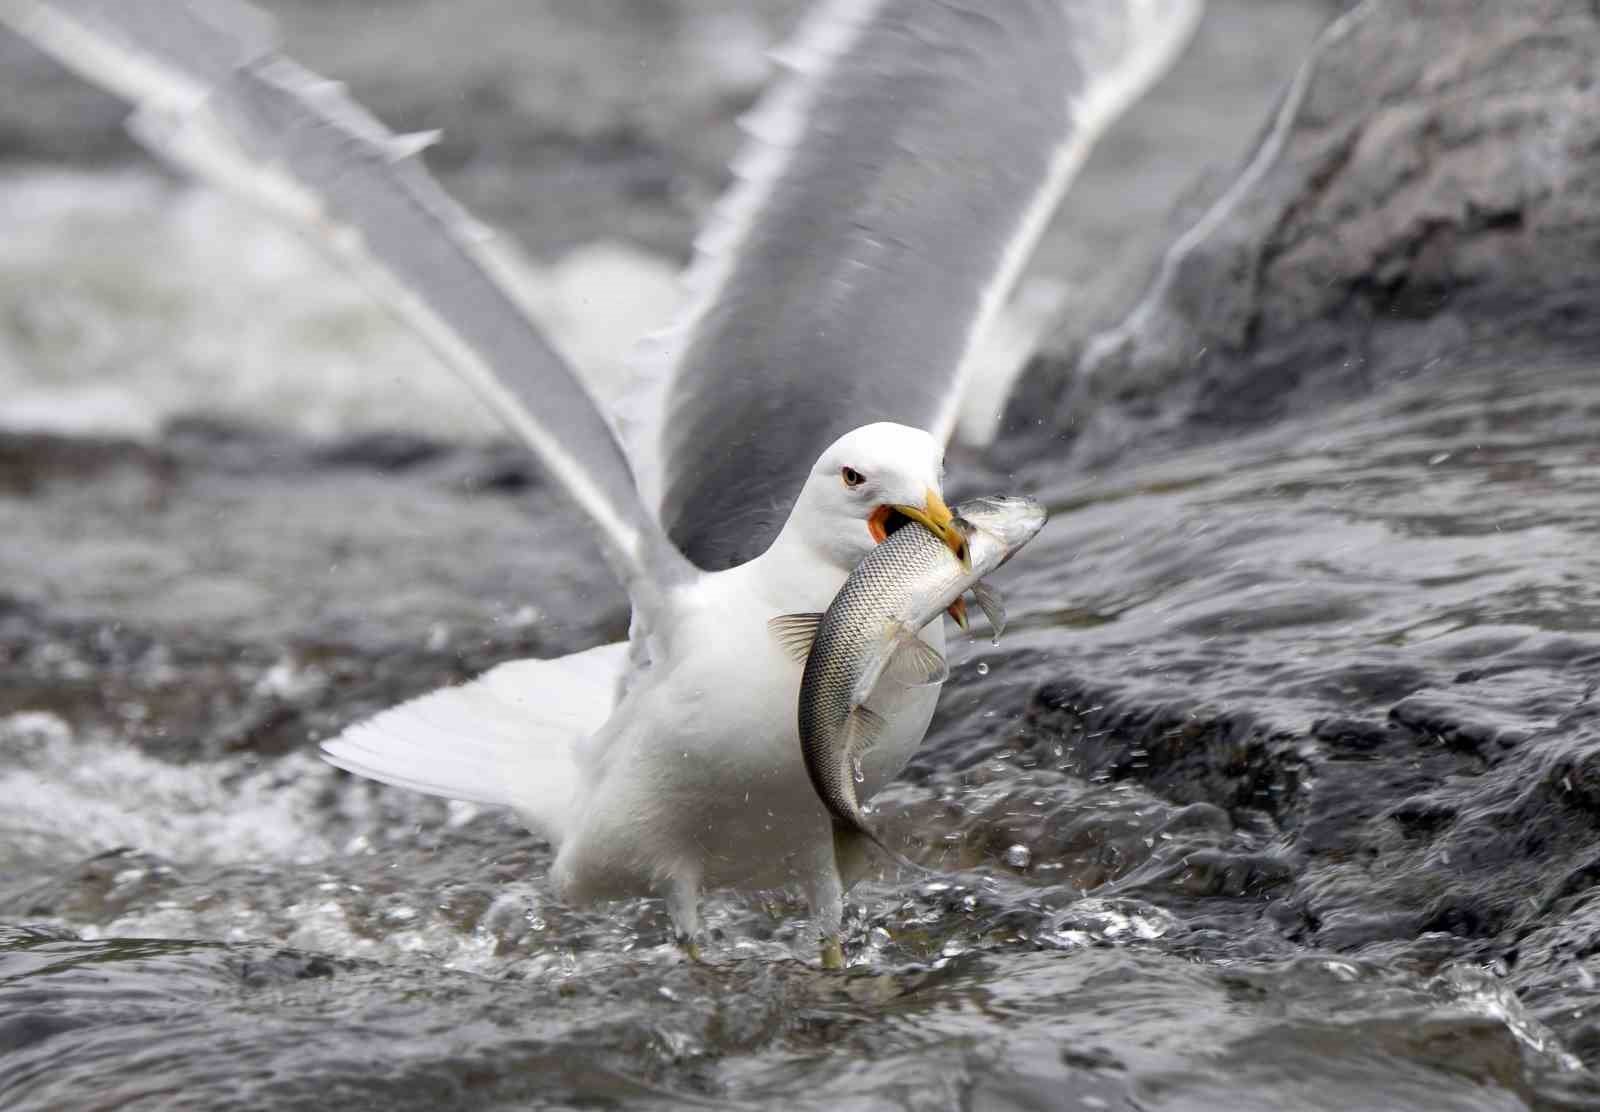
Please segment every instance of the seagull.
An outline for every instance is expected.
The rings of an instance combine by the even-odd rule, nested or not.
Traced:
[[[913,522],[957,544],[943,492],[943,447],[1006,298],[1068,183],[1101,131],[1169,66],[1195,27],[1203,0],[827,0],[776,55],[784,74],[743,123],[749,135],[730,189],[697,242],[681,319],[646,344],[639,388],[609,413],[512,298],[514,260],[429,175],[420,156],[433,136],[393,134],[342,90],[279,53],[268,21],[243,4],[165,0],[0,0],[0,18],[68,65],[133,102],[130,130],[152,151],[303,230],[364,281],[472,387],[584,512],[633,607],[629,639],[554,659],[511,660],[468,683],[427,693],[352,726],[321,748],[336,767],[424,793],[508,808],[556,848],[550,879],[559,898],[579,902],[642,895],[664,897],[679,945],[698,959],[704,891],[799,886],[815,915],[823,965],[840,966],[842,897],[862,865],[836,859],[828,814],[809,782],[797,737],[796,704],[802,670],[767,628],[773,616],[825,610],[853,567],[894,529]],[[884,686],[868,704],[887,724],[862,766],[864,799],[898,775],[929,727],[939,688]],[[935,622],[922,637],[942,651],[945,631]]]

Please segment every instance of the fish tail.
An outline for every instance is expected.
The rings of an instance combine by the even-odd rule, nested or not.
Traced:
[[[874,832],[865,826],[845,822],[835,818],[833,822],[833,841],[836,865],[846,888],[866,873],[873,848],[900,868],[919,874],[931,874],[931,870],[910,860],[889,846]]]

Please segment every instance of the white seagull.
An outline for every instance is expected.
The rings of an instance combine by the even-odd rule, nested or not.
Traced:
[[[745,122],[751,138],[734,168],[738,181],[697,243],[684,319],[655,341],[648,380],[626,415],[607,415],[507,292],[506,259],[430,178],[418,156],[430,136],[395,136],[341,91],[274,51],[269,24],[251,9],[218,0],[0,0],[0,17],[63,61],[137,105],[129,126],[151,149],[306,230],[364,279],[466,379],[586,513],[634,607],[630,640],[555,659],[505,662],[472,683],[429,693],[352,727],[322,747],[327,760],[352,772],[431,794],[509,808],[556,846],[553,886],[569,902],[647,894],[665,897],[680,944],[696,955],[704,889],[802,886],[820,926],[823,963],[837,966],[843,891],[828,815],[807,779],[797,736],[798,665],[767,630],[774,615],[823,610],[870,547],[908,518],[943,534],[951,519],[942,497],[942,448],[984,338],[1061,194],[1100,131],[1169,65],[1194,27],[1203,0],[830,0],[776,56],[787,72]],[[898,774],[927,730],[939,688],[888,688],[870,702],[888,726],[864,763],[863,799]],[[936,622],[923,636],[941,649],[944,631]]]

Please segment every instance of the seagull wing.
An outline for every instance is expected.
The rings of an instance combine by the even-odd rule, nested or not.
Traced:
[[[832,0],[818,9],[778,59],[788,73],[744,121],[750,139],[734,167],[737,181],[700,239],[689,275],[691,299],[682,321],[650,342],[646,379],[657,382],[656,427],[638,433],[644,490],[677,546],[702,568],[730,567],[762,552],[781,527],[814,459],[840,434],[871,421],[895,420],[947,438],[975,351],[1069,181],[1102,129],[1164,72],[1192,31],[1204,0]]]
[[[130,126],[144,144],[200,177],[259,203],[325,246],[424,338],[533,452],[594,522],[610,563],[649,629],[665,589],[695,575],[643,505],[616,435],[578,378],[508,292],[506,256],[497,256],[491,238],[435,183],[418,156],[430,136],[396,136],[334,85],[275,52],[270,21],[250,7],[227,0],[0,0],[0,18],[70,67],[137,105]]]

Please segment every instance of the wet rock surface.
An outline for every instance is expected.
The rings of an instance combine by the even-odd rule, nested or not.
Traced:
[[[344,725],[352,707],[378,709],[416,692],[417,684],[457,682],[510,655],[554,655],[626,635],[627,601],[605,576],[586,532],[556,492],[546,488],[525,454],[506,445],[467,449],[400,435],[311,443],[256,429],[193,420],[177,424],[155,445],[0,432],[0,491],[11,540],[0,552],[0,661],[0,715],[17,709],[62,714],[73,728],[119,728],[149,751],[184,760],[236,752],[279,755]]]
[[[933,1084],[1030,1107],[1056,1093],[1192,1108],[1258,1089],[1274,1106],[1341,1107],[1322,1087],[1347,1072],[1363,1107],[1578,1107],[1600,1096],[1585,1065],[1595,1062],[1593,885],[1600,844],[1596,691],[1600,652],[1592,506],[1600,501],[1600,383],[1587,365],[1455,374],[1092,480],[1041,464],[1013,478],[968,463],[952,493],[1031,484],[1053,505],[1053,523],[1004,576],[1014,626],[1001,645],[958,643],[939,718],[905,778],[875,800],[875,822],[939,877],[878,876],[855,890],[847,918],[854,971],[835,979],[811,969],[802,906],[788,893],[711,900],[712,965],[681,966],[652,900],[582,911],[554,904],[540,883],[551,852],[504,816],[362,783],[317,763],[310,741],[377,707],[515,655],[568,651],[622,633],[622,604],[592,556],[565,541],[577,520],[524,466],[508,481],[500,452],[410,441],[310,443],[240,427],[180,425],[153,447],[7,437],[7,517],[73,559],[51,529],[127,539],[128,559],[90,606],[74,598],[72,560],[13,563],[5,622],[8,833],[0,866],[0,997],[8,1006],[0,1090],[22,1107],[44,1106],[115,1064],[144,1080],[184,1076],[201,1104],[235,1092],[234,1054],[251,1063],[250,1102],[310,1100],[311,1079],[365,1093],[394,1077],[397,1108],[508,1099],[639,1101],[707,1096],[753,1104],[813,1086],[839,1100],[842,1063],[874,1061],[856,1083],[886,1102]],[[219,545],[258,594],[151,606],[150,573]],[[192,1015],[183,1063],[133,1053],[177,1008]],[[306,1060],[303,1032],[333,1026],[325,1057]],[[506,616],[517,596],[538,600],[539,618]],[[938,1048],[953,1037],[975,1049],[957,1061]]]
[[[1196,216],[1145,299],[1124,324],[1037,364],[1007,418],[1022,453],[1040,450],[1030,430],[1064,441],[1081,460],[1106,462],[1134,450],[1214,439],[1309,408],[1356,396],[1443,364],[1592,356],[1600,344],[1590,307],[1600,284],[1595,223],[1600,94],[1591,80],[1600,51],[1600,22],[1592,4],[1575,0],[1528,0],[1484,6],[1438,0],[1359,4],[1324,35],[1257,147],[1216,207]]]

